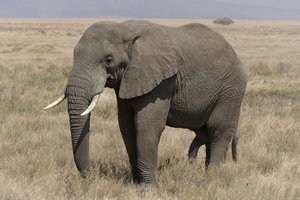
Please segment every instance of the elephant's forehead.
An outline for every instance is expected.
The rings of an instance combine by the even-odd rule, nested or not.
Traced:
[[[96,39],[89,37],[90,38],[81,39],[76,46],[74,50],[74,55],[78,57],[81,56],[96,55],[96,54],[101,57],[102,56],[106,56],[104,55],[109,54],[112,52],[116,52],[116,45],[106,38],[100,38]]]
[[[84,34],[83,38],[84,37],[89,38],[93,38],[97,40],[107,40],[113,43],[114,42],[120,42],[122,39],[120,30],[115,27],[106,25],[104,27],[103,23],[102,25],[94,26],[89,27]]]

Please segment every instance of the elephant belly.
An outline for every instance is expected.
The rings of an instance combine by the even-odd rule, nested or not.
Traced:
[[[215,103],[218,99],[218,94],[217,96],[218,91],[213,89],[213,84],[212,86],[200,87],[194,88],[191,86],[177,90],[177,93],[172,97],[171,102],[169,114],[168,113],[167,125],[173,127],[181,128],[196,129],[202,127],[208,120],[214,108]]]
[[[166,125],[172,127],[179,128],[196,129],[201,127],[207,122],[209,115],[208,113],[200,113],[190,112],[183,110],[170,110],[167,120],[167,121]]]
[[[202,101],[193,102],[187,101],[179,101],[175,99],[171,100],[171,105],[167,120],[167,125],[172,127],[181,128],[196,129],[202,127],[207,121],[213,109],[213,103],[205,100],[204,96]]]

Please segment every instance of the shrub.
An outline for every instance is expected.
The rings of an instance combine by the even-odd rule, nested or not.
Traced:
[[[223,25],[229,25],[234,23],[234,21],[229,18],[223,17],[225,18],[219,18],[214,20],[213,23]]]

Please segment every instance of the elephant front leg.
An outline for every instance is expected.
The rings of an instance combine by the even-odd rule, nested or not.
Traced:
[[[154,103],[150,103],[145,107],[136,112],[135,123],[137,134],[136,140],[137,144],[137,166],[139,171],[140,179],[141,183],[152,184],[156,184],[156,172],[157,164],[158,146],[160,138],[165,126],[170,104],[170,100],[165,100],[157,99]]]
[[[134,123],[134,110],[130,107],[123,101],[119,99],[118,100],[118,117],[119,125],[123,140],[129,157],[129,161],[131,166],[132,178],[134,183],[138,183],[140,182],[139,178],[139,174],[137,166],[137,159],[136,138],[136,131]]]

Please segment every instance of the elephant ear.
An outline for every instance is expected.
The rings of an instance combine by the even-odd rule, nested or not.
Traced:
[[[151,27],[146,29],[135,38],[131,47],[130,60],[126,70],[121,81],[119,93],[119,97],[123,99],[127,99],[132,98],[146,94],[152,90],[164,80],[176,74],[180,65],[182,64],[183,60],[181,56],[177,50],[174,41],[169,37],[167,33],[160,29],[155,27]]]

